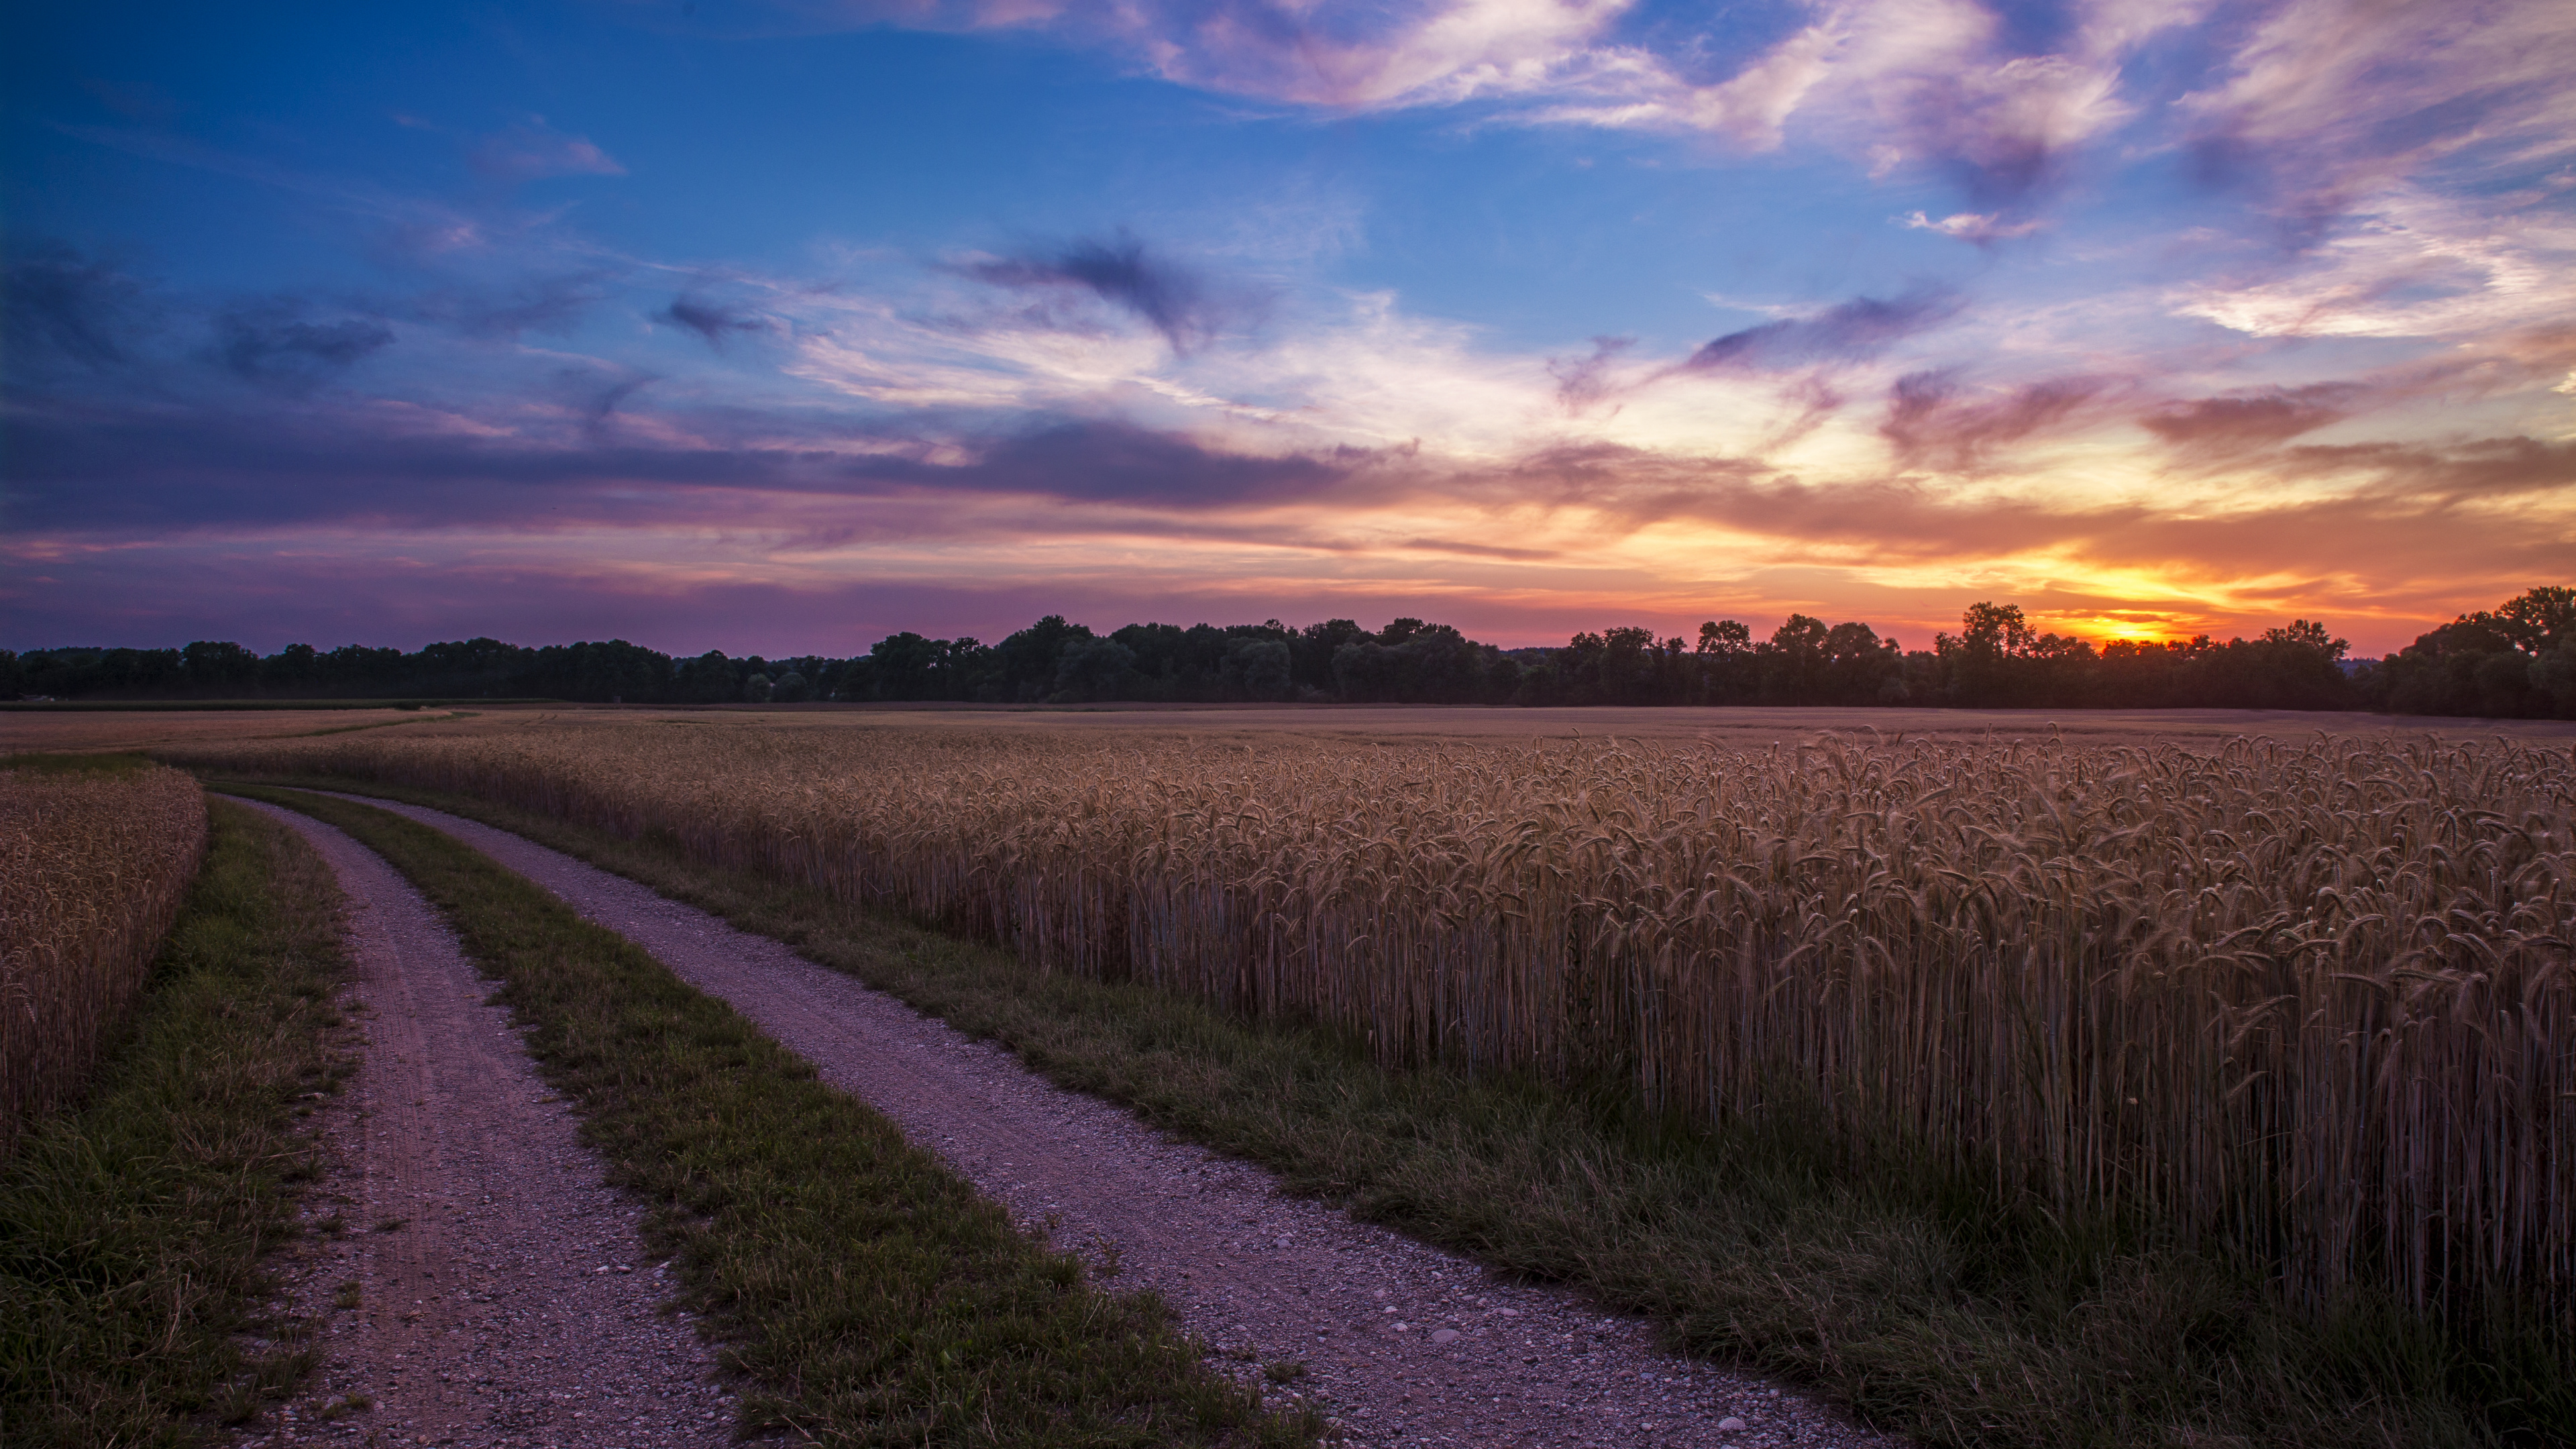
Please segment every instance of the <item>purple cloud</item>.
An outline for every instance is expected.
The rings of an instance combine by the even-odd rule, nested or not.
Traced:
[[[1590,356],[1576,360],[1550,359],[1548,372],[1559,381],[1558,402],[1570,412],[1578,414],[1610,396],[1616,390],[1608,372],[1612,364],[1636,343],[1633,337],[1596,336],[1592,341],[1594,349]]]
[[[1073,289],[1085,291],[1153,326],[1178,351],[1185,352],[1216,334],[1228,313],[1198,273],[1150,254],[1142,242],[1122,233],[1113,241],[1079,239],[1053,251],[966,264],[955,269],[960,273],[995,286],[1014,289]]]
[[[2326,383],[2293,389],[2277,388],[2265,392],[2212,397],[2171,405],[2140,419],[2141,425],[2179,451],[2206,456],[2223,456],[2265,447],[2334,423],[2348,415],[2348,405],[2363,390],[2354,384]]]
[[[222,366],[243,380],[293,391],[307,389],[394,343],[394,333],[380,322],[365,318],[346,318],[332,322],[304,321],[302,304],[292,299],[271,299],[228,307],[215,318],[214,357]]]
[[[131,360],[138,336],[145,330],[147,310],[143,285],[136,278],[63,245],[39,242],[19,250],[0,270],[0,311],[13,370],[30,366],[39,352],[95,370],[118,366]]]
[[[740,334],[757,334],[767,330],[767,324],[759,319],[738,313],[713,300],[683,295],[655,314],[654,318],[697,334],[715,351],[722,352],[729,337]]]
[[[875,482],[1049,496],[1096,502],[1138,502],[1186,508],[1278,504],[1309,500],[1337,489],[1387,455],[1355,447],[1263,457],[1222,451],[1183,437],[1125,423],[1075,421],[1048,424],[995,442],[970,461],[955,463],[872,457],[854,466],[853,476]]]
[[[1989,450],[2018,441],[2084,415],[2085,408],[2113,387],[2109,379],[2086,377],[2051,379],[1973,401],[1967,397],[1951,371],[1909,373],[1891,388],[1890,409],[1879,430],[1908,466],[1932,466],[1963,473],[1980,470]]]
[[[441,287],[411,296],[391,309],[410,319],[441,324],[471,338],[508,341],[528,332],[564,335],[578,325],[586,313],[610,294],[613,274],[599,268],[546,275],[528,276],[497,284]]]
[[[1860,296],[1807,318],[1780,320],[1727,334],[1700,347],[1673,371],[1692,373],[1756,371],[1798,366],[1821,361],[1849,361],[1873,356],[1900,341],[1946,322],[1963,308],[1963,300],[1947,288],[1923,284],[1889,300]]]

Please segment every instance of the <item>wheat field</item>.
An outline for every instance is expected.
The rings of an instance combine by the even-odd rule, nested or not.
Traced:
[[[26,1120],[67,1100],[88,1076],[103,1035],[121,1021],[139,993],[158,946],[175,919],[206,848],[205,796],[191,776],[157,765],[142,769],[69,771],[0,769],[0,1154],[5,1154]]]
[[[1845,738],[1763,748],[1689,740],[1503,742],[823,726],[697,719],[509,722],[437,733],[201,747],[196,757],[249,771],[340,773],[466,793],[634,835],[663,834],[706,862],[759,869],[1007,945],[1051,969],[1157,982],[1250,1014],[1310,1018],[1360,1033],[1390,1065],[1431,1058],[1564,1080],[1615,1071],[1654,1105],[1710,1121],[1811,1113],[1860,1169],[1892,1158],[1976,1177],[2005,1200],[2143,1219],[2264,1265],[2302,1301],[2376,1289],[2444,1318],[2510,1308],[2568,1325],[2576,1294],[2576,994],[2567,928],[2576,912],[2576,762],[2561,743],[2249,739],[2209,746]]]
[[[420,711],[385,709],[170,710],[0,711],[0,753],[23,751],[68,752],[136,751],[203,741],[273,739],[421,721],[428,717]]]

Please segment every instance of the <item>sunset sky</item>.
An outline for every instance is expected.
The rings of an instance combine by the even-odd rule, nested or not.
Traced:
[[[2247,632],[2308,615],[2375,656],[2458,612],[2576,576],[2576,29],[2565,3],[1981,5],[1964,0],[1621,4],[1614,0],[596,3],[12,6],[0,46],[7,279],[0,451],[0,647],[237,639],[254,647],[623,637],[674,652],[852,653],[895,629],[994,639],[1046,612],[1090,623],[1432,618],[1509,646],[1625,623],[1685,634],[1710,617],[1861,619],[1919,648],[1975,599],[2017,600],[2045,626],[2096,636]]]

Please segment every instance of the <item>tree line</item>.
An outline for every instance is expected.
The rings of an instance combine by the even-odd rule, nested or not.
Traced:
[[[2253,638],[2094,642],[2035,629],[2017,605],[1978,602],[1928,649],[1906,650],[1868,625],[1792,615],[1763,640],[1740,620],[1709,620],[1692,639],[1630,626],[1577,634],[1563,647],[1504,649],[1469,639],[1454,627],[1405,617],[1373,632],[1346,618],[1313,624],[1129,625],[1104,635],[1052,615],[995,643],[896,633],[857,657],[670,656],[620,640],[529,648],[486,638],[400,649],[293,645],[265,657],[234,643],[200,642],[169,650],[59,648],[0,654],[0,698],[119,699],[538,698],[639,704],[854,701],[1008,704],[1098,702],[1318,702],[1519,705],[1889,705],[2056,708],[2237,707],[2576,718],[2576,590],[2546,587],[2440,627],[2384,661],[2355,661],[2324,625],[2301,619]]]

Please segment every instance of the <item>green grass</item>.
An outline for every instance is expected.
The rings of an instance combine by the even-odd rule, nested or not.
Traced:
[[[154,1446],[201,1442],[211,1422],[243,1417],[299,1380],[312,1359],[303,1324],[269,1321],[272,1284],[260,1256],[294,1235],[294,1200],[317,1166],[299,1119],[311,1094],[334,1089],[349,1060],[335,1042],[337,989],[347,968],[337,933],[340,896],[324,863],[289,832],[241,807],[212,801],[210,853],[160,955],[137,1015],[106,1056],[84,1108],[36,1120],[0,1169],[0,1445]],[[255,1351],[243,1336],[256,1331],[275,1346]]]
[[[2254,1275],[2139,1234],[2000,1217],[1972,1187],[1898,1172],[1859,1181],[1833,1171],[1800,1132],[1710,1134],[1641,1115],[1623,1086],[1567,1092],[1518,1079],[1379,1070],[1356,1042],[1292,1025],[1241,1022],[1165,992],[1035,971],[1007,954],[855,909],[803,888],[690,860],[670,841],[628,840],[503,805],[370,782],[338,781],[335,787],[442,807],[551,845],[762,933],[1010,1049],[1056,1082],[1128,1104],[1156,1126],[1269,1166],[1294,1188],[1346,1203],[1357,1214],[1538,1280],[1568,1283],[1664,1324],[1677,1348],[1808,1384],[1880,1426],[1940,1443],[2088,1449],[2092,1446],[2465,1445],[2576,1443],[2576,1372],[2563,1345],[2507,1330],[2476,1347],[2364,1300],[2318,1315],[2292,1312]]]
[[[584,922],[542,889],[443,835],[373,808],[287,791],[243,789],[340,826],[383,855],[439,907],[522,1021],[547,1080],[576,1104],[586,1138],[610,1161],[613,1181],[657,1205],[647,1225],[653,1247],[674,1256],[690,1305],[719,1325],[726,1361],[751,1376],[744,1428],[842,1444],[1098,1446],[1312,1444],[1323,1426],[1310,1412],[1264,1412],[1257,1394],[1211,1371],[1154,1298],[1093,1287],[1076,1258],[1048,1250],[877,1112],[817,1081],[810,1066],[618,935]]]

